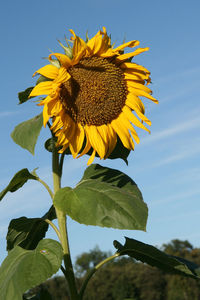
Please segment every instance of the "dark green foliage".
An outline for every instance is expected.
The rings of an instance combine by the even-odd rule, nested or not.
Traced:
[[[144,263],[146,263],[152,266],[155,266],[164,271],[176,274],[193,277],[197,277],[199,273],[199,269],[200,269],[198,265],[192,262],[177,256],[167,254],[152,246],[141,242],[136,240],[125,237],[125,244],[121,245],[118,241],[114,241],[114,245],[120,255],[127,255],[136,259]]]
[[[14,192],[16,191],[24,185],[27,181],[31,179],[33,180],[37,180],[37,177],[30,173],[27,168],[24,168],[16,173],[8,185],[0,194],[0,200],[4,199],[3,198],[7,193],[8,192]]]
[[[29,96],[34,87],[33,86],[26,89],[27,90],[18,93],[19,103],[20,104],[24,103],[30,99]]]
[[[90,250],[91,251],[87,253],[83,253],[76,258],[75,269],[77,278],[82,276],[89,270],[94,267],[100,262],[112,255],[110,252],[104,252],[100,250],[98,246],[97,245],[94,249]]]
[[[48,225],[43,219],[39,218],[30,218],[22,217],[17,219],[13,219],[10,223],[8,228],[7,239],[7,250],[10,251],[11,249],[17,245],[23,248],[24,249],[31,250],[35,249],[38,243],[45,235],[48,228]]]
[[[169,300],[200,300],[200,281],[194,279],[171,274],[163,272],[156,268],[140,263],[136,263],[131,257],[122,257],[107,264],[94,274],[86,289],[84,300]],[[98,258],[102,259],[111,254],[100,251],[97,247],[88,253],[84,253],[77,257],[75,265],[78,277],[77,281],[79,288],[85,276],[84,267],[86,272],[87,271],[98,263]],[[194,248],[188,242],[184,242],[177,240],[173,240],[169,244],[163,245],[162,249],[168,251],[172,255],[179,256],[183,255],[183,258],[188,259],[196,263],[200,263],[200,249]],[[37,291],[47,288],[54,300],[69,300],[67,291],[66,282],[63,277],[56,277],[37,287]],[[79,276],[81,272],[82,277]]]

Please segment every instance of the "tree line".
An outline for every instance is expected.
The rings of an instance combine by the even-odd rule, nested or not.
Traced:
[[[154,267],[136,261],[129,257],[123,257],[109,263],[96,272],[88,285],[85,293],[84,300],[158,300],[200,300],[200,281],[194,279],[172,274],[165,273]],[[66,284],[65,278],[61,276],[56,276],[43,283],[39,286],[29,291],[24,299],[33,299],[37,300],[37,295],[40,295],[40,299],[49,300],[68,300],[68,290]],[[75,265],[77,284],[80,286],[87,273],[98,263],[112,254],[109,252],[102,251],[96,247],[88,253],[83,253],[76,258]],[[177,239],[165,244],[160,248],[168,254],[184,258],[200,265],[200,248],[195,248],[187,241],[182,241]]]

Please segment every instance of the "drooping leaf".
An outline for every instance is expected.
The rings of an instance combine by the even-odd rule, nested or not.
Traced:
[[[43,124],[43,120],[42,113],[27,121],[25,121],[17,125],[11,134],[11,136],[15,143],[27,150],[32,154],[34,155],[34,151],[37,140],[41,130]]]
[[[184,259],[184,260],[180,258],[169,255],[150,245],[141,242],[134,239],[126,238],[125,245],[121,245],[118,241],[114,241],[113,243],[115,247],[118,251],[116,251],[122,255],[127,255],[148,264],[152,266],[158,267],[160,269],[167,272],[188,276],[196,278],[200,275],[200,267],[197,265]]]
[[[41,283],[50,277],[57,272],[61,265],[63,254],[61,245],[56,241],[49,239],[45,239],[40,242],[35,250],[27,250],[20,248],[22,247],[17,246],[10,251],[0,267],[0,293],[1,299],[8,300],[22,300],[22,294],[29,289]]]
[[[56,217],[55,209],[53,205],[50,208],[47,212],[42,218],[30,218],[22,217],[17,219],[13,219],[10,223],[8,228],[7,239],[7,250],[9,251],[16,246],[19,246],[23,248],[28,250],[32,250],[35,249],[38,244],[40,240],[44,238],[49,226],[45,221],[45,219],[47,219],[51,221],[55,219]]]
[[[19,246],[23,248],[28,250],[32,250],[35,249],[38,244],[40,240],[44,238],[47,230],[48,229],[48,225],[43,219],[39,218],[30,218],[22,217],[20,218],[11,220],[11,221],[8,228],[7,239],[7,249],[8,251],[12,250],[15,246]]]
[[[73,219],[78,222],[87,225],[92,225],[122,229],[145,230],[148,213],[147,205],[143,201],[142,194],[133,180],[129,177],[120,171],[104,167],[97,164],[94,164],[87,168],[82,179],[81,180],[74,189],[67,187],[61,189],[55,194],[54,201],[54,206],[68,214]]]
[[[24,185],[29,179],[36,180],[38,178],[30,173],[29,172],[27,168],[25,168],[16,173],[8,185],[0,194],[0,201],[5,196],[7,192],[14,192],[16,191]]]
[[[29,96],[34,87],[32,87],[34,86],[30,87],[23,91],[18,93],[19,104],[25,103],[26,101],[30,100]]]

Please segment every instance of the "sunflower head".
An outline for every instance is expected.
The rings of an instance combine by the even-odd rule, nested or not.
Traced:
[[[34,73],[44,76],[47,80],[36,85],[32,91],[29,97],[43,95],[47,96],[38,104],[43,106],[43,113],[44,127],[50,118],[52,121],[51,129],[57,138],[57,144],[62,154],[68,147],[74,158],[79,157],[89,152],[91,154],[88,164],[91,164],[96,154],[102,159],[106,159],[111,155],[115,148],[118,140],[129,150],[134,150],[134,141],[138,144],[139,138],[134,127],[139,127],[145,130],[149,131],[143,123],[152,125],[145,115],[145,109],[140,97],[145,97],[157,103],[156,99],[151,96],[152,92],[147,86],[150,82],[150,72],[142,66],[130,61],[130,59],[143,52],[148,50],[148,48],[139,48],[128,53],[123,53],[126,47],[132,48],[139,45],[139,41],[135,40],[125,43],[116,48],[111,45],[110,37],[108,36],[105,27],[103,30],[98,32],[95,36],[86,42],[76,35],[72,29],[70,31],[72,35],[71,40],[73,46],[65,47],[59,42],[65,51],[65,54],[57,53],[52,53],[49,57],[49,64],[39,69]]]

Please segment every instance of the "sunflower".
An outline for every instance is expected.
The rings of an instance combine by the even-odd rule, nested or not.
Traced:
[[[139,41],[135,40],[125,43],[115,48],[111,44],[111,40],[107,33],[103,26],[103,30],[98,32],[95,36],[86,42],[75,34],[73,30],[69,30],[72,34],[71,41],[74,47],[68,48],[62,45],[65,50],[65,54],[57,53],[53,53],[49,55],[49,64],[37,70],[34,74],[40,74],[49,80],[38,83],[31,92],[30,97],[42,95],[47,95],[39,104],[44,106],[43,111],[43,121],[45,127],[50,117],[52,121],[51,129],[57,138],[57,147],[60,147],[59,153],[63,153],[69,146],[69,148],[74,158],[82,156],[92,149],[92,153],[87,164],[91,164],[96,154],[102,159],[107,159],[114,149],[119,137],[124,147],[130,150],[134,150],[134,144],[133,139],[137,144],[140,140],[133,126],[133,125],[143,129],[149,131],[143,123],[151,125],[150,120],[144,115],[145,109],[140,97],[145,97],[157,103],[158,101],[152,96],[152,92],[147,86],[150,82],[150,72],[142,66],[130,61],[132,58],[141,53],[148,50],[148,48],[139,48],[129,53],[124,53],[124,49],[128,47],[132,48],[139,45]]]

